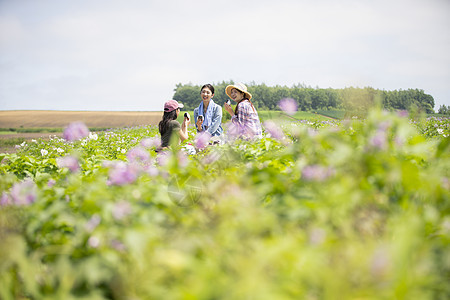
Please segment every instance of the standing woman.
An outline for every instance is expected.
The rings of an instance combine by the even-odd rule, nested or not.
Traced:
[[[233,111],[232,107],[227,103],[224,104],[224,109],[232,116],[231,120],[234,125],[236,125],[241,135],[246,138],[262,138],[262,130],[261,125],[258,114],[254,106],[251,101],[252,95],[247,91],[247,87],[243,83],[238,83],[234,85],[227,85],[225,92],[230,98],[237,103],[235,110]]]
[[[194,119],[196,126],[198,132],[207,132],[214,136],[218,136],[222,134],[223,130],[221,126],[222,116],[222,107],[213,101],[214,91],[214,87],[210,84],[206,84],[202,86],[200,94],[202,101],[198,107],[194,109]]]
[[[164,108],[164,112],[163,119],[159,123],[159,130],[161,137],[161,145],[158,151],[168,148],[172,144],[178,145],[182,141],[188,138],[188,133],[187,129],[190,123],[189,119],[185,117],[181,126],[177,120],[180,110],[185,105],[179,103],[175,100],[170,100],[165,103]]]

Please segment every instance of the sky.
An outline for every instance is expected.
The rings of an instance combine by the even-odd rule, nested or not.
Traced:
[[[276,0],[218,0],[160,0],[85,0],[69,1],[47,0],[0,0],[0,110],[71,110],[94,111],[161,111],[165,101],[171,100],[177,83],[200,85],[225,81],[286,86],[298,84],[322,88],[371,87],[382,90],[420,89],[434,97],[436,112],[441,105],[450,105],[450,0]]]

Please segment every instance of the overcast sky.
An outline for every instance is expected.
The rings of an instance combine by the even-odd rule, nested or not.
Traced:
[[[197,85],[232,80],[236,82],[291,86],[297,83],[323,88],[366,87],[388,90],[418,88],[435,97],[435,111],[441,104],[450,105],[450,0],[313,0],[309,1],[293,0],[222,0],[161,1],[141,0],[85,0],[69,1],[47,0],[0,0],[0,110],[26,109],[55,110],[161,111],[164,102],[172,98],[176,83],[192,83]]]

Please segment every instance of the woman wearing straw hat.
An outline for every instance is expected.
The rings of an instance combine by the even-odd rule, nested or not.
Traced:
[[[239,134],[245,137],[250,138],[262,138],[262,130],[261,125],[258,114],[254,106],[251,101],[252,95],[247,91],[247,87],[243,83],[238,83],[234,85],[228,85],[225,90],[226,94],[234,101],[237,103],[235,110],[233,111],[232,107],[227,103],[224,104],[224,109],[230,114],[232,118],[232,123],[239,129]]]
[[[165,103],[164,108],[164,112],[163,119],[159,123],[159,130],[161,137],[161,146],[157,151],[168,148],[172,143],[177,145],[182,141],[188,138],[188,133],[187,129],[190,123],[189,118],[185,117],[181,126],[177,120],[180,110],[185,105],[179,103],[175,100],[170,100]]]
[[[212,136],[219,136],[222,134],[223,130],[221,126],[222,116],[222,107],[214,102],[212,98],[214,95],[214,87],[210,84],[206,84],[202,86],[200,93],[202,101],[198,107],[194,109],[194,119],[197,130],[197,132],[208,132]]]

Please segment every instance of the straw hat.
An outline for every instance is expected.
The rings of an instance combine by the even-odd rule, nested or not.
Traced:
[[[231,91],[233,88],[238,90],[244,93],[244,98],[247,98],[249,101],[252,97],[252,95],[247,91],[247,87],[243,84],[242,83],[238,83],[234,85],[229,85],[227,86],[225,91],[227,95],[231,98]]]

